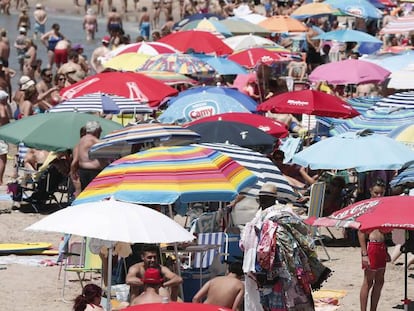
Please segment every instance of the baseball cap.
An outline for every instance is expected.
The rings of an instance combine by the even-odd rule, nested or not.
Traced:
[[[147,268],[145,271],[143,280],[142,280],[144,284],[159,284],[163,283],[163,279],[159,270],[160,269],[152,268]]]
[[[102,38],[102,42],[105,43],[109,43],[110,41],[110,36],[105,36]]]
[[[84,49],[84,46],[82,44],[78,43],[76,45],[75,43],[72,47],[72,50],[76,50],[75,51],[79,49]]]
[[[3,90],[0,90],[0,100],[3,100],[8,98],[8,93]]]
[[[88,121],[85,126],[85,129],[87,133],[92,133],[96,131],[98,129],[102,127],[100,125],[99,122],[95,121]]]

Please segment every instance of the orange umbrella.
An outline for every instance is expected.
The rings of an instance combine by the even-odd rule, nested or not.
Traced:
[[[276,33],[295,32],[305,32],[307,31],[307,27],[301,22],[295,19],[288,16],[272,16],[261,22],[258,25],[262,27]]]

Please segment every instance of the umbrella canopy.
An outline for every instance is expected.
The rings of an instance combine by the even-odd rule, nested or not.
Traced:
[[[188,23],[181,28],[181,31],[192,30],[207,31],[212,33],[216,35],[219,34],[223,35],[224,37],[228,37],[232,35],[231,31],[223,24],[218,20],[213,17],[209,19],[205,18],[200,20],[195,20]]]
[[[173,33],[163,37],[156,42],[160,42],[169,44],[178,50],[182,52],[186,52],[191,49],[193,52],[200,53],[220,55],[232,54],[233,50],[229,47],[220,39],[216,36],[210,33],[205,31],[190,30],[188,31],[181,31]]]
[[[26,146],[40,150],[57,151],[65,151],[69,149],[73,149],[79,141],[79,137],[80,129],[89,121],[96,121],[100,123],[104,135],[123,126],[118,123],[89,114],[73,112],[62,112],[60,113],[44,113],[31,116],[21,119],[9,124],[5,125],[0,128],[0,138],[10,143],[17,144],[23,142]]]
[[[278,33],[299,32],[305,32],[307,31],[307,27],[301,22],[291,17],[287,16],[271,16],[259,23],[258,25],[272,32]]]
[[[242,66],[235,62],[229,59],[222,57],[208,55],[202,54],[192,54],[195,56],[210,65],[216,72],[217,73],[221,75],[230,75],[243,74],[248,72],[242,67]]]
[[[381,34],[408,34],[413,29],[414,25],[414,18],[411,14],[407,16],[403,16],[396,19],[392,20],[383,27],[380,31]]]
[[[414,182],[414,164],[412,164],[407,167],[399,171],[397,175],[393,177],[393,178],[390,182],[390,187],[394,188],[392,187],[402,186],[407,188],[411,186],[407,184],[413,184]]]
[[[146,102],[152,107],[157,106],[165,97],[172,96],[178,93],[177,90],[154,79],[138,73],[126,72],[103,72],[89,77],[81,81],[64,88],[60,92],[60,94],[65,100],[81,96],[87,94],[98,92],[122,96],[136,100],[140,102]]]
[[[231,311],[231,309],[226,308],[209,304],[191,303],[182,303],[170,302],[168,303],[159,303],[151,304],[137,305],[133,306],[123,309],[125,311],[183,311],[191,311],[195,310],[200,311]]]
[[[330,5],[334,8],[336,8],[340,10],[344,13],[348,15],[362,18],[366,18],[377,19],[382,18],[383,13],[367,0],[349,0],[345,1],[341,0],[327,0],[323,2]]]
[[[278,46],[275,42],[269,39],[265,38],[256,35],[250,34],[246,34],[248,35],[240,35],[227,38],[223,41],[235,51],[247,49],[255,47],[276,46]],[[283,49],[284,48],[280,46],[280,48],[282,48]]]
[[[204,122],[188,126],[189,129],[201,135],[200,142],[213,143],[227,143],[249,148],[263,151],[263,153],[270,153],[273,149],[275,141],[275,138],[268,134],[252,126],[240,122],[224,121],[212,121],[210,122]]]
[[[154,55],[169,53],[177,53],[178,51],[173,47],[167,44],[159,42],[148,42],[142,41],[144,42],[140,42],[123,45],[110,52],[107,56],[107,58],[111,58],[122,54],[131,53],[147,55],[153,56]]]
[[[169,106],[158,119],[163,123],[178,123],[180,124],[188,122],[204,117],[227,112],[247,112],[256,110],[256,103],[253,99],[236,89],[226,87],[208,86],[196,87],[182,92],[176,97],[169,101]]]
[[[313,70],[309,76],[309,81],[325,81],[331,84],[338,84],[342,85],[349,84],[356,84],[374,82],[381,82],[385,80],[391,72],[373,63],[363,61],[361,60],[349,59],[341,61],[324,64],[317,67]],[[339,72],[341,73],[340,75],[336,74]]]
[[[278,53],[265,48],[259,47],[254,48],[250,48],[243,50],[234,52],[227,58],[247,68],[253,68],[260,64],[270,65],[276,62],[281,61],[291,61],[283,57]]]
[[[366,57],[362,58],[365,62],[366,61],[372,62],[386,69],[391,72],[395,72],[396,71],[401,70],[407,67],[407,65],[414,64],[414,52],[410,50],[399,54],[391,53],[387,53],[379,55],[370,55]]]
[[[251,34],[264,35],[268,35],[272,32],[260,26],[250,22],[244,19],[236,17],[231,17],[220,21],[220,23],[226,26],[230,31],[233,35],[247,35]]]
[[[257,107],[258,111],[270,111],[274,113],[285,113],[302,114],[326,116],[338,118],[351,118],[359,115],[359,112],[357,111],[344,101],[338,97],[324,93],[324,92],[313,90],[303,90],[301,91],[286,92],[271,98],[262,103]]]
[[[140,144],[144,145],[149,143],[153,146],[157,146],[161,145],[166,146],[185,145],[199,141],[200,135],[190,130],[177,125],[170,125],[153,123],[151,124],[140,124],[123,128],[112,132],[102,138],[100,142],[92,146],[89,152],[90,158],[119,158],[133,153],[134,145]]]
[[[184,203],[197,202],[228,202],[233,200],[242,189],[254,185],[257,179],[252,173],[227,156],[219,152],[201,147],[188,146],[176,147],[159,147],[127,156],[113,162],[103,170],[97,176],[74,201],[73,205],[90,202],[94,202],[111,197],[121,201],[151,204],[171,204],[177,201]]]
[[[143,64],[147,60],[151,57],[151,55],[132,53],[124,53],[115,56],[103,63],[104,68],[109,68],[117,70],[130,71],[134,71]]]
[[[279,138],[287,137],[289,133],[285,124],[263,116],[249,113],[245,113],[229,112],[230,113],[219,114],[207,117],[204,117],[193,121],[187,124],[189,126],[205,122],[218,121],[230,121],[242,123],[250,125],[259,129],[263,131],[272,136]]]
[[[212,18],[219,20],[223,19],[223,17],[219,15],[211,13],[197,13],[195,14],[194,14],[186,16],[181,20],[175,24],[174,25],[174,29],[179,29],[188,23],[195,20],[201,20],[205,18],[207,19]]]
[[[254,13],[252,13],[250,14],[237,16],[237,18],[239,18],[247,21],[253,24],[259,25],[258,24],[268,18],[263,15]]]
[[[306,167],[308,166],[313,169],[346,169],[353,168],[360,172],[372,170],[392,170],[399,169],[408,163],[414,160],[414,152],[403,144],[383,135],[375,134],[369,131],[364,131],[355,133],[346,133],[325,139],[314,144],[302,151],[294,155],[292,161],[293,162]]]
[[[375,229],[405,229],[414,230],[414,196],[391,196],[387,197],[372,198],[355,203],[333,213],[332,215],[315,219],[311,219],[307,222],[315,226],[336,227],[348,227],[358,229],[362,231],[369,231]]]
[[[33,224],[25,229],[31,231],[58,232],[72,234],[100,239],[108,241],[132,243],[167,243],[192,241],[194,236],[172,219],[153,209],[140,205],[112,200],[105,200],[96,202],[67,207],[48,216]],[[93,219],[93,225],[91,225],[91,219]]]
[[[284,176],[269,158],[265,155],[247,148],[229,144],[217,143],[202,143],[202,144],[195,145],[216,150],[227,155],[244,167],[248,169],[256,175],[258,179],[256,183],[251,187],[242,191],[241,194],[256,198],[261,188],[264,183],[271,183],[277,186],[277,193],[278,197],[287,199],[294,202],[297,198],[297,195],[289,184]]]
[[[330,5],[325,3],[315,2],[312,3],[304,4],[292,12],[290,16],[299,19],[306,19],[312,17],[316,18],[336,13],[338,13],[338,10],[334,8]]]
[[[414,64],[411,64],[405,68],[401,70],[395,71],[391,73],[389,81],[387,87],[389,88],[406,90],[410,90],[414,89]]]
[[[332,41],[345,42],[360,42],[377,43],[382,45],[383,42],[375,37],[370,35],[365,32],[355,30],[346,29],[337,30],[323,33],[311,39],[318,40]]]
[[[414,149],[414,120],[412,120],[412,121],[406,124],[400,126],[391,131],[388,135],[389,137],[394,139],[397,141],[404,143],[404,144],[412,149]]]
[[[386,97],[381,98],[377,101],[375,105],[380,107],[397,108],[401,108],[414,109],[414,91],[410,91],[406,92],[401,92],[395,93]]]
[[[110,113],[114,114],[131,112],[138,113],[152,113],[153,110],[146,104],[140,103],[134,100],[120,96],[103,94],[104,93],[92,93],[67,100],[49,109],[50,112],[71,112],[69,111],[86,112]]]
[[[192,79],[182,74],[166,71],[139,71],[140,74],[143,74],[151,78],[155,79],[168,85],[184,84],[193,85],[193,86],[198,84],[198,81]]]
[[[139,69],[139,71],[143,70],[150,71],[166,71],[178,73],[183,74],[187,74],[192,75],[206,73],[213,73],[215,70],[210,65],[196,57],[192,56],[188,54],[161,54],[159,55],[153,56],[146,61]]]

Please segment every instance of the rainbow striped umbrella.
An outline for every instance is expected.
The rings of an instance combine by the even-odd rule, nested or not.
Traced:
[[[258,178],[251,172],[223,153],[205,148],[194,146],[174,147],[158,147],[124,157],[112,163],[99,174],[76,199],[73,204],[78,204],[97,201],[111,197],[117,200],[136,203],[149,204],[171,204],[178,201],[183,203],[217,201],[228,202],[234,199],[242,189],[253,186]]]

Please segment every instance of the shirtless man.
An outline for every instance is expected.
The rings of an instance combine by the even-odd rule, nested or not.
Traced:
[[[3,63],[4,67],[9,67],[10,45],[10,44],[9,40],[7,36],[7,31],[3,28],[1,28],[0,31],[0,59]]]
[[[368,234],[368,244],[366,240],[366,234],[358,230],[358,238],[361,249],[361,253],[362,267],[364,271],[364,278],[360,293],[360,311],[367,311],[367,308],[369,292],[371,291],[371,302],[370,311],[376,311],[384,282],[384,277],[386,265],[391,259],[386,247],[384,233],[377,229],[375,229]],[[371,198],[380,197],[384,196],[386,188],[385,189],[385,184],[382,180],[378,180],[375,184],[371,186],[370,191]]]
[[[45,33],[45,27],[47,20],[47,13],[44,9],[42,4],[40,3],[39,2],[36,6],[34,13],[33,11],[34,22],[35,20],[34,26],[34,30],[33,39],[36,40],[39,32],[41,36]]]
[[[0,13],[2,13],[6,15],[10,15],[10,0],[1,0],[0,3]]]
[[[77,52],[75,51],[70,51],[68,58],[68,61],[61,66],[58,71],[59,74],[67,74],[74,71],[82,74],[85,76],[86,74],[79,63],[79,56]]]
[[[143,6],[142,9],[142,15],[141,15],[139,23],[140,35],[146,39],[144,40],[149,40],[150,34],[150,24],[151,26],[150,19],[150,15],[148,12],[148,11],[147,7]]]
[[[241,279],[243,275],[242,266],[240,262],[235,262],[229,265],[229,273],[225,276],[218,276],[207,282],[196,294],[193,299],[193,303],[201,303],[206,296],[204,304],[211,304],[228,308],[234,310],[239,310],[244,296],[244,285]]]
[[[144,284],[144,291],[138,296],[133,300],[131,300],[131,306],[136,305],[154,303],[159,303],[163,302],[163,297],[159,293],[159,289],[163,282],[163,278],[162,278],[160,270],[156,268],[146,268],[142,281]]]
[[[81,185],[81,189],[84,190],[89,183],[93,180],[104,167],[103,163],[98,160],[91,160],[89,157],[89,151],[90,147],[98,142],[102,131],[100,124],[96,121],[87,121],[85,128],[86,134],[80,138],[79,142],[73,151],[73,159],[71,164],[70,175],[73,180],[80,180]]]
[[[130,285],[131,289],[130,294],[130,302],[134,301],[143,291],[144,287],[143,279],[145,274],[145,271],[149,268],[157,268],[161,269],[161,273],[164,279],[164,283],[163,281],[162,286],[163,288],[170,287],[170,293],[166,292],[166,290],[160,290],[161,296],[170,296],[172,301],[177,301],[179,286],[182,282],[182,278],[174,273],[169,269],[165,266],[159,265],[158,254],[159,251],[157,247],[152,245],[146,245],[141,256],[143,261],[139,263],[133,265],[129,268],[128,273],[126,277],[126,283]]]
[[[31,28],[30,17],[27,12],[27,8],[25,7],[24,6],[21,10],[21,12],[18,18],[17,26],[17,30],[19,30],[20,27],[23,27],[30,31]]]
[[[9,121],[11,117],[11,109],[8,103],[8,93],[2,90],[0,90],[0,126],[2,126],[9,123]],[[3,178],[7,161],[8,148],[8,144],[4,141],[0,139],[0,185],[4,184],[3,183]]]
[[[105,35],[102,39],[102,46],[99,47],[94,50],[91,56],[91,60],[90,62],[91,66],[96,73],[101,73],[104,69],[102,62],[110,51],[109,46],[110,41],[110,37]]]
[[[112,7],[111,12],[108,13],[107,20],[107,30],[110,36],[113,37],[115,36],[115,33],[123,29],[122,21],[122,17],[120,13],[118,13],[115,7]]]
[[[158,28],[160,18],[161,8],[161,0],[154,0],[152,1],[153,17],[153,25],[152,25],[154,29]]]
[[[0,59],[0,90],[4,90],[5,91],[9,94],[12,94],[12,89],[11,78],[15,76],[16,72],[13,70],[9,68],[4,67],[2,62]]]
[[[85,30],[86,34],[86,39],[87,41],[94,40],[96,32],[98,32],[98,27],[97,18],[92,8],[89,8],[83,20],[83,29]]]

